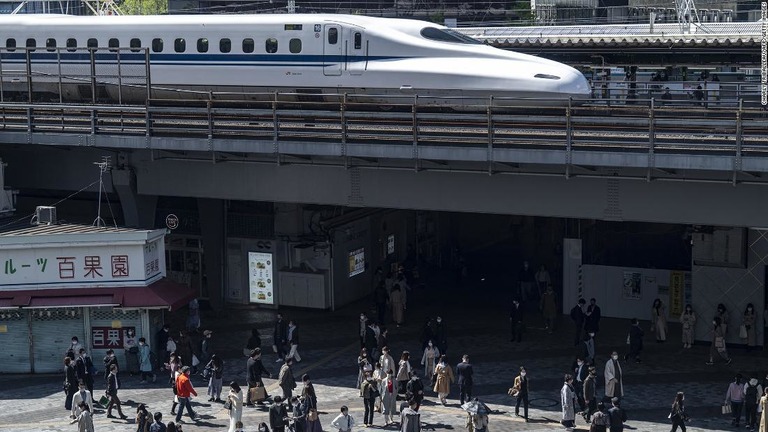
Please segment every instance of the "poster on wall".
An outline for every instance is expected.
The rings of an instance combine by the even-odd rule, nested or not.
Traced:
[[[395,235],[391,233],[388,237],[387,244],[387,255],[391,255],[395,253]]]
[[[349,278],[359,274],[363,273],[365,269],[365,259],[364,248],[360,248],[349,252]]]
[[[641,286],[642,276],[640,273],[634,272],[623,272],[623,297],[627,299],[636,299],[638,300],[642,298],[642,290]]]
[[[671,316],[677,316],[682,314],[685,301],[684,294],[685,296],[685,272],[681,271],[672,271],[670,274],[670,285],[669,289],[670,303],[670,312]]]
[[[273,257],[271,253],[261,252],[248,252],[248,258],[249,280],[249,299],[251,303],[274,304],[273,285]]]

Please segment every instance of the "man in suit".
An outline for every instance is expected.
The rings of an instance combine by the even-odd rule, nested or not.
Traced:
[[[570,315],[575,324],[575,333],[574,346],[577,346],[582,340],[582,331],[584,327],[586,316],[585,312],[586,302],[583,298],[578,300],[578,304],[571,309]]]
[[[510,313],[511,339],[509,340],[512,342],[521,342],[524,325],[523,320],[523,311],[519,299],[515,298],[513,301],[512,307]]]
[[[251,388],[259,386],[264,386],[262,379],[262,375],[265,374],[271,378],[272,374],[265,369],[261,360],[261,352],[260,348],[257,348],[252,351],[247,363],[247,376],[248,392],[246,396],[246,406],[252,406],[253,402],[251,399]],[[259,401],[258,404],[262,405],[264,401]]]
[[[124,415],[121,408],[121,402],[118,396],[118,391],[121,385],[118,375],[117,365],[112,365],[110,369],[110,374],[108,378],[108,386],[106,392],[109,398],[109,402],[106,408],[108,418],[115,418],[112,414],[112,409],[116,408],[121,419],[127,419],[127,416]]]
[[[574,388],[580,409],[583,412],[586,408],[586,404],[584,396],[584,382],[588,375],[589,368],[582,356],[578,356],[573,366],[574,374]]]
[[[460,403],[464,405],[465,399],[470,402],[471,398],[473,381],[473,368],[469,361],[469,356],[465,354],[462,358],[462,362],[457,365],[456,369],[458,378],[457,381],[459,387],[460,399]]]
[[[282,314],[278,313],[276,317],[276,321],[274,327],[273,335],[274,341],[274,345],[279,358],[276,361],[277,363],[284,362],[285,355],[286,351],[285,349],[288,341],[287,334],[288,336],[288,329],[287,325],[283,320]]]

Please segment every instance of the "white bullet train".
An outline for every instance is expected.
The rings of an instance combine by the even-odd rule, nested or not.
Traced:
[[[207,97],[208,92],[252,93],[283,92],[369,95],[367,102],[390,103],[397,97],[468,97],[473,99],[516,98],[514,105],[563,105],[571,98],[578,100],[590,97],[589,84],[583,75],[572,67],[549,60],[487,46],[446,27],[422,21],[346,15],[312,14],[265,15],[111,16],[0,15],[0,77],[7,92],[17,86],[20,92],[26,91],[25,80],[19,78],[27,66],[23,48],[35,48],[32,63],[36,91],[45,87],[43,77],[49,77],[47,89],[56,94],[61,87],[64,100],[90,100],[90,81],[56,79],[61,63],[67,71],[75,65],[89,67],[88,52],[74,48],[104,48],[96,52],[98,67],[115,59],[106,47],[134,48],[120,51],[122,73],[126,74],[132,61],[136,66],[135,75],[145,63],[144,47],[148,49],[153,97],[189,99],[199,92]],[[119,92],[123,100],[144,101],[147,91],[125,85]],[[117,79],[97,84],[115,100]]]

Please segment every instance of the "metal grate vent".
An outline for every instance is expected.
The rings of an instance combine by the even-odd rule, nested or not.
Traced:
[[[126,310],[106,308],[99,308],[97,309],[91,309],[91,320],[103,320],[107,321],[114,320],[139,320],[139,315],[138,311],[134,310]]]

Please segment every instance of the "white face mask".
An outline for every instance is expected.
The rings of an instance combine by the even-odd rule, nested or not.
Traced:
[[[521,377],[522,377],[526,376],[526,372],[522,372],[520,373]]]
[[[612,358],[614,360],[618,360],[619,356],[617,355],[613,355]]]
[[[440,319],[435,320],[438,322],[436,323],[440,323],[443,321]]]
[[[589,333],[590,338],[591,337],[594,337],[595,335],[595,333]]]
[[[579,361],[578,363],[577,361],[578,366],[582,366],[584,363],[583,361]]]
[[[430,342],[428,345],[429,347],[433,347],[433,343]]]

